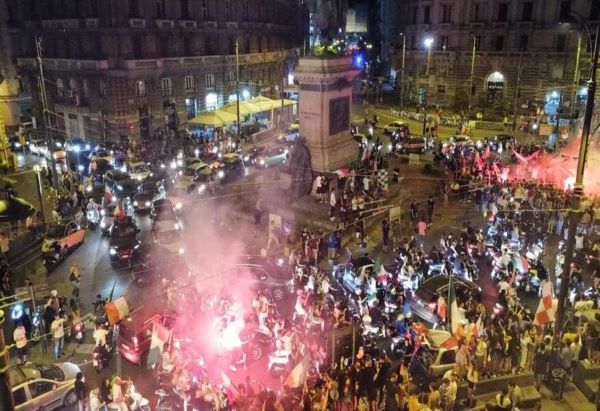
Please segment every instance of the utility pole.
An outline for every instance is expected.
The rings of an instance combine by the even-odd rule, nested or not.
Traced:
[[[593,40],[592,66],[590,72],[590,77],[587,83],[587,97],[582,130],[582,134],[577,166],[576,179],[573,192],[574,196],[573,206],[569,217],[568,230],[564,263],[559,292],[555,326],[555,340],[560,339],[560,334],[564,326],[565,307],[571,272],[571,265],[573,258],[576,231],[583,212],[581,209],[581,202],[583,195],[583,180],[590,134],[591,124],[595,101],[596,81],[596,75],[598,63],[600,25],[595,28],[595,36]],[[587,22],[580,17],[587,31],[590,40],[592,40],[591,35]]]
[[[14,411],[15,408],[10,381],[8,374],[8,369],[10,365],[10,360],[3,330],[5,319],[5,315],[3,310],[0,310],[0,409],[10,411]]]
[[[36,40],[36,47],[39,72],[39,82],[41,102],[42,102],[44,127],[45,137],[45,141],[48,147],[48,151],[50,154],[49,158],[52,178],[52,183],[55,188],[58,187],[57,173],[55,160],[53,155],[54,143],[50,129],[51,121],[49,117],[50,113],[48,107],[44,73],[43,69],[42,50],[42,38],[38,37]]]

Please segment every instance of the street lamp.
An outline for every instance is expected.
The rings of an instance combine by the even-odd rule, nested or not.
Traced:
[[[587,97],[583,122],[581,142],[579,152],[575,182],[573,191],[574,197],[574,204],[572,209],[568,226],[568,232],[563,270],[559,292],[556,317],[555,338],[559,338],[562,329],[564,325],[565,307],[566,300],[570,279],[570,271],[573,258],[574,247],[576,230],[582,215],[581,205],[581,201],[583,194],[583,179],[589,141],[591,124],[594,107],[594,103],[596,87],[596,75],[598,63],[600,25],[595,28],[595,36],[592,38],[590,27],[587,22],[579,13],[571,12],[572,15],[583,24],[588,38],[589,43],[592,47],[592,61],[589,78],[587,85]]]
[[[423,137],[426,133],[427,115],[427,101],[429,86],[430,63],[431,57],[431,48],[434,41],[432,37],[427,37],[424,41],[424,45],[427,49],[427,61],[426,68],[427,84],[424,101],[424,105],[423,128]]]
[[[404,87],[405,69],[406,47],[406,35],[403,33],[399,33],[402,38],[402,51],[401,72],[401,85],[400,104],[400,108],[403,108],[404,97],[405,91]]]
[[[37,190],[37,194],[40,205],[40,209],[42,217],[42,222],[44,229],[45,227],[45,215],[43,205],[42,184],[41,176],[40,175],[41,169],[40,165],[36,164],[33,167],[33,169],[36,174],[36,179],[37,183],[36,186]]]
[[[473,35],[473,40],[472,51],[471,62],[470,75],[468,95],[468,111],[469,121],[471,116],[472,100],[473,89],[474,75],[476,57],[477,43],[477,36]]]
[[[239,88],[240,81],[239,70],[239,35],[235,41],[235,47],[236,69],[236,105],[237,125],[236,130],[238,143],[240,140],[240,104],[239,99],[240,101]]]

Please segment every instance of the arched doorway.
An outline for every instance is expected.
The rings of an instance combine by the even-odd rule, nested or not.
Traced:
[[[505,86],[505,78],[503,74],[498,71],[495,71],[488,75],[485,82],[485,88],[487,92],[487,99],[490,104],[497,100],[502,98],[504,92]]]

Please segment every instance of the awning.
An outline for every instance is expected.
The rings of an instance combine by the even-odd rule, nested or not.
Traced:
[[[9,197],[0,200],[0,223],[8,223],[17,221],[22,220],[36,212],[35,207],[23,199],[18,197],[8,196]]]
[[[267,111],[273,109],[281,108],[282,104],[282,99],[270,99],[266,97],[262,96],[257,96],[250,101],[256,106],[260,107],[261,111]],[[295,100],[283,99],[283,106],[288,106],[293,105],[298,103]]]
[[[253,103],[245,101],[239,101],[240,116],[244,116],[256,113],[263,111],[258,107],[253,104]],[[234,115],[235,115],[237,119],[237,102],[232,102],[223,107],[221,110]]]
[[[220,127],[229,124],[237,122],[237,116],[227,112],[221,109],[222,110],[215,110],[201,113],[201,114],[188,121],[188,123],[194,124],[198,124],[215,127]]]

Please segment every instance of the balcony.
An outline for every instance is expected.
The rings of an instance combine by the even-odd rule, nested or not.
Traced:
[[[175,24],[173,20],[161,19],[156,19],[155,22],[156,27],[160,29],[173,29],[175,26]]]
[[[179,57],[156,59],[125,60],[125,68],[129,70],[141,70],[165,67],[177,69],[178,68],[190,68],[206,66],[206,65],[221,66],[229,64],[233,64],[233,59],[228,55],[219,55],[215,56]],[[240,63],[245,64],[254,64],[276,62],[281,61],[281,52],[272,52],[268,53],[260,53],[244,54],[240,55]]]
[[[225,27],[228,29],[237,29],[238,27],[238,23],[233,21],[229,21],[225,22]]]
[[[71,70],[105,70],[109,68],[108,60],[83,60],[61,59],[54,59],[44,58],[43,62],[45,69],[64,70],[68,71]],[[37,60],[34,58],[17,58],[17,64],[19,67],[37,69]]]
[[[179,20],[179,26],[184,29],[196,29],[197,27],[197,22],[193,20]]]
[[[531,21],[521,21],[517,23],[519,28],[529,28],[533,27],[533,22]]]
[[[216,29],[217,27],[217,22],[215,21],[206,21],[202,22],[202,27],[206,29]]]
[[[53,19],[51,20],[42,20],[42,28],[49,30],[67,30],[78,29],[80,26],[80,19]]]
[[[99,19],[97,18],[87,18],[83,20],[85,21],[85,27],[91,29],[100,27],[99,26]]]
[[[129,20],[129,24],[130,28],[139,28],[139,29],[147,27],[146,26],[146,21],[145,19],[135,18],[130,18]]]

